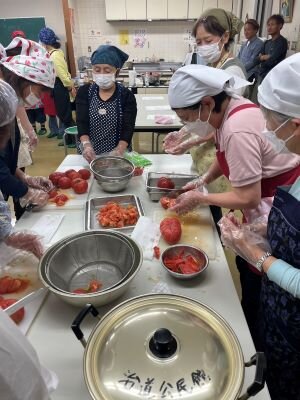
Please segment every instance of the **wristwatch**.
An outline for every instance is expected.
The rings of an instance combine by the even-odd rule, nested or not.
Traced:
[[[271,253],[267,252],[263,254],[256,263],[255,266],[261,273],[262,271],[262,266],[266,259],[272,255]]]

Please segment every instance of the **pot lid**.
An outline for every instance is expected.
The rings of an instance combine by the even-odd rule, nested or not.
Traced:
[[[135,298],[121,304],[105,315],[92,332],[85,349],[84,370],[85,379],[90,393],[95,400],[164,399],[233,400],[237,398],[242,386],[244,375],[244,361],[239,343],[233,331],[223,318],[206,306],[190,299],[174,295],[159,295],[155,294]]]

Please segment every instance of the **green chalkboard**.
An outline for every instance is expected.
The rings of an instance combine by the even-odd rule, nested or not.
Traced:
[[[16,30],[21,30],[25,32],[27,38],[38,42],[38,34],[41,28],[45,27],[45,17],[29,17],[27,18],[18,18],[0,19],[0,42],[5,48],[11,41],[11,33]]]

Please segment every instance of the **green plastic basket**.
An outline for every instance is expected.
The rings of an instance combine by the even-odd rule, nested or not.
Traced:
[[[77,135],[78,133],[77,126],[71,126],[73,127],[66,128],[65,131],[66,134],[70,134]]]

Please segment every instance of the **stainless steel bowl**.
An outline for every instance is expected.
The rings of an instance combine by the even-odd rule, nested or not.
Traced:
[[[39,275],[42,282],[47,288],[58,296],[64,301],[73,305],[82,306],[87,303],[91,303],[96,306],[103,305],[113,301],[124,293],[140,268],[143,260],[142,255],[142,251],[136,242],[132,239],[120,233],[112,231],[90,231],[69,236],[63,239],[47,250],[40,261],[39,268]],[[75,288],[86,287],[91,279],[94,279],[95,275],[103,284],[102,290],[94,293],[78,294],[72,292]]]
[[[114,156],[104,155],[98,157],[90,163],[90,167],[98,184],[101,186],[104,191],[113,193],[121,191],[125,189],[129,181],[133,175],[135,167],[130,161],[124,158]]]
[[[165,270],[171,275],[175,278],[185,280],[194,278],[198,276],[204,272],[207,268],[209,264],[209,260],[207,254],[199,248],[193,246],[187,245],[177,244],[179,245],[174,245],[169,247],[165,250],[163,252],[161,256],[161,263]],[[174,272],[167,267],[164,262],[164,259],[169,256],[174,256],[178,255],[181,251],[184,251],[185,256],[190,255],[197,259],[203,265],[198,272],[189,274],[180,273]]]

